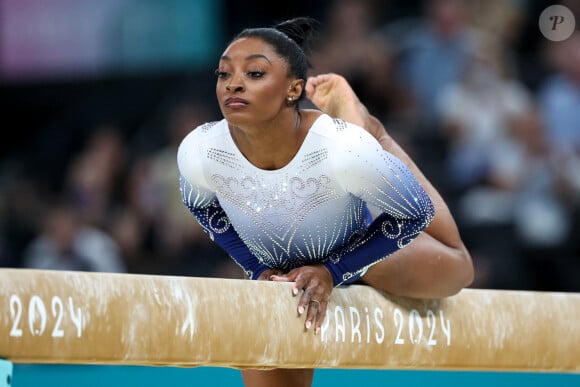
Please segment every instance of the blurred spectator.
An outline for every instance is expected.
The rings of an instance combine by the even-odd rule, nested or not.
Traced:
[[[466,65],[470,58],[474,47],[474,38],[469,11],[466,0],[432,0],[424,2],[424,16],[411,26],[407,27],[403,36],[397,36],[400,61],[400,71],[404,84],[408,87],[415,105],[415,113],[428,125],[427,129],[436,129],[439,117],[436,102],[441,91],[449,84],[458,82],[465,70]],[[392,35],[398,35],[398,29],[390,31]]]
[[[525,262],[531,277],[529,288],[541,290],[579,291],[580,260],[578,254],[574,252],[570,242],[577,240],[573,230],[576,213],[571,209],[565,196],[565,192],[560,189],[558,166],[552,163],[546,131],[539,111],[535,111],[521,127],[520,138],[526,152],[520,161],[521,171],[519,178],[513,180],[520,185],[519,195],[513,207],[519,253]]]
[[[547,137],[553,162],[558,166],[556,170],[569,201],[576,206],[580,206],[580,52],[580,31],[576,31],[568,40],[558,43],[551,43],[547,48],[548,59],[556,71],[546,79],[539,90],[538,97],[544,125],[547,131]]]
[[[510,132],[512,126],[517,124],[529,110],[532,97],[528,90],[516,79],[511,76],[505,58],[505,51],[498,40],[490,36],[481,36],[479,47],[469,58],[459,80],[450,84],[443,89],[436,100],[441,121],[442,134],[448,147],[446,165],[450,184],[456,189],[466,189],[481,182],[499,186],[504,184],[494,172],[493,163],[500,165],[504,163],[515,145]]]
[[[36,222],[39,214],[44,208],[48,193],[40,190],[29,177],[25,176],[20,165],[15,162],[5,162],[0,165],[0,267],[17,267],[21,265],[23,251],[36,234]]]
[[[509,146],[499,146],[495,153],[498,157],[490,165],[490,179],[472,187],[458,201],[458,220],[477,262],[486,269],[479,272],[482,287],[503,288],[563,290],[571,285],[565,273],[560,271],[563,256],[560,248],[570,234],[571,215],[565,211],[558,193],[556,175],[551,165],[544,131],[538,111],[532,106],[510,129],[511,142]],[[541,270],[536,260],[540,255],[545,264]]]
[[[50,208],[43,219],[40,234],[30,243],[25,252],[23,266],[27,268],[50,270],[69,270],[107,272],[125,272],[126,268],[117,244],[108,234],[84,222],[73,208],[66,205]]]
[[[398,106],[396,128],[397,132],[403,134],[395,137],[403,142],[404,146],[424,172],[434,184],[444,190],[445,178],[442,165],[445,154],[445,143],[439,130],[440,120],[437,102],[439,96],[448,85],[458,82],[465,70],[466,65],[473,52],[475,37],[467,0],[431,0],[420,2],[416,16],[396,19],[382,26],[381,32],[391,43],[395,57],[394,82],[402,92],[396,98],[405,102]],[[389,130],[393,129],[392,123],[387,123]]]
[[[126,171],[126,162],[127,150],[120,132],[114,125],[105,124],[97,126],[80,153],[72,160],[66,173],[65,192],[68,198],[84,220],[95,226],[103,228],[107,227],[108,218],[118,197],[120,185]]]
[[[466,4],[472,17],[472,24],[479,30],[494,34],[505,46],[511,47],[520,36],[523,30],[523,24],[526,17],[525,13],[528,2],[509,0],[494,0],[492,1],[467,1]]]
[[[551,254],[546,254],[545,249],[538,249],[546,244],[537,247],[533,245],[527,251],[530,255],[536,252],[537,270],[546,272],[546,255],[556,256],[557,263],[551,263],[550,268],[560,274],[557,278],[568,281],[566,289],[580,290],[578,279],[580,275],[580,241],[577,236],[580,231],[580,31],[575,31],[571,37],[562,42],[545,42],[547,60],[553,71],[540,85],[538,99],[542,123],[546,130],[546,137],[552,177],[555,182],[554,194],[555,198],[551,203],[551,207],[538,207],[543,213],[538,212],[538,216],[544,215],[543,219],[561,219],[557,226],[560,233],[549,230],[550,223],[536,219],[529,231],[538,236],[544,234],[541,240],[545,240],[552,249]],[[543,283],[543,288],[551,288],[551,283]],[[545,225],[542,229],[539,224]]]

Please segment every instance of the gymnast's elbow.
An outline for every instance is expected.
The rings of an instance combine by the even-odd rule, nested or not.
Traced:
[[[474,280],[474,268],[471,257],[466,247],[460,242],[458,246],[450,246],[445,244],[426,233],[422,233],[418,240],[419,244],[416,244],[414,251],[408,251],[407,254],[411,253],[418,254],[414,256],[424,256],[421,260],[422,263],[419,277],[421,282],[425,283],[428,289],[427,294],[430,298],[439,298],[453,296],[472,285]]]
[[[454,295],[460,292],[462,289],[470,287],[473,283],[475,274],[472,259],[466,247],[462,245],[461,247],[453,249],[454,250],[453,264],[449,271],[448,284],[448,296]]]
[[[462,265],[462,288],[468,287],[472,285],[474,281],[475,275],[472,259],[467,249],[463,246],[463,252],[461,261]]]

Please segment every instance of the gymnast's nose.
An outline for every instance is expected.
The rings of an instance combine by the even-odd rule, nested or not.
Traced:
[[[231,80],[226,85],[226,90],[229,92],[240,92],[244,90],[244,86],[240,76],[233,76],[229,79]]]

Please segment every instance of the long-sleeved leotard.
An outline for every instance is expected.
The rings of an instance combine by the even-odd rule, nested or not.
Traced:
[[[278,170],[262,170],[251,164],[236,147],[225,120],[204,124],[189,133],[180,145],[177,158],[181,179],[181,190],[183,201],[213,240],[224,249],[245,271],[250,278],[255,279],[267,268],[288,270],[305,265],[323,263],[332,274],[335,286],[356,280],[366,269],[412,241],[429,223],[434,215],[434,207],[429,197],[406,166],[397,158],[381,148],[380,144],[363,128],[322,114],[311,127],[301,147],[290,163]],[[375,208],[380,214],[372,221],[369,207]]]

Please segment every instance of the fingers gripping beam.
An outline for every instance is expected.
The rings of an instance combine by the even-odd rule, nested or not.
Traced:
[[[459,295],[439,300],[413,300],[389,296],[366,286],[356,285],[334,289],[328,305],[327,317],[319,334],[304,330],[304,320],[296,312],[298,297],[292,297],[290,283],[223,279],[11,269],[0,269],[0,357],[15,363],[61,363],[195,366],[206,365],[239,368],[323,368],[501,370],[580,372],[580,294],[465,289]]]

